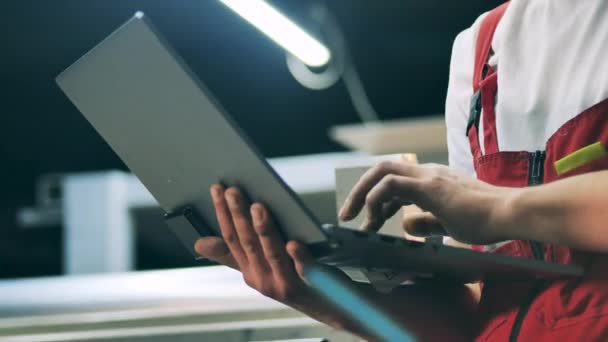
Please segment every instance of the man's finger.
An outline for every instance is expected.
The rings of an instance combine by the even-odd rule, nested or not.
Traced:
[[[440,221],[430,212],[422,212],[418,213],[413,213],[408,215],[404,218],[403,225],[404,230],[409,234],[416,236],[424,237],[434,235],[447,235],[447,233]]]
[[[373,167],[364,174],[353,188],[346,200],[344,205],[340,212],[340,220],[347,221],[355,217],[360,212],[364,205],[366,196],[386,175],[391,174],[413,177],[419,176],[419,165],[387,161],[384,161]]]
[[[391,202],[396,202],[400,204],[409,203],[413,196],[418,183],[415,179],[391,174],[384,177],[366,196],[367,218],[369,223],[366,227],[367,230],[378,230],[386,219],[383,211],[384,206]]]
[[[264,256],[273,273],[278,280],[291,281],[297,277],[288,255],[285,249],[285,243],[280,236],[268,212],[264,206],[258,203],[251,205],[251,215],[253,219],[253,225],[260,242]]]
[[[371,221],[369,217],[365,217],[363,222],[360,227],[361,230],[366,231],[375,231],[380,230],[386,221],[393,217],[404,205],[408,205],[411,203],[402,203],[402,201],[396,198],[386,203],[382,203],[381,213],[381,217],[377,220]]]
[[[246,256],[249,264],[247,265],[257,273],[269,272],[269,268],[264,257],[260,242],[253,228],[252,222],[249,211],[250,206],[249,202],[238,188],[228,188],[225,195],[240,245]]]
[[[360,230],[365,231],[376,231],[380,230],[386,221],[385,219],[380,218],[372,219],[368,216],[366,216],[362,224],[361,225]]]
[[[230,252],[229,248],[223,240],[217,237],[205,237],[198,240],[195,244],[195,251],[200,255],[211,260],[227,266],[238,270],[239,268],[237,263]]]
[[[300,278],[304,279],[306,268],[310,265],[314,263],[314,259],[312,257],[306,249],[301,243],[294,241],[289,241],[286,246],[286,250],[289,255],[294,263],[295,269]]]
[[[216,215],[221,231],[223,239],[235,261],[237,262],[239,269],[243,270],[247,265],[247,259],[241,247],[232,219],[228,206],[224,197],[224,191],[221,185],[216,184],[211,187],[210,191],[216,213]]]
[[[387,220],[394,216],[403,206],[408,204],[403,204],[397,197],[389,202],[383,204],[382,207],[381,211],[382,213],[382,217],[386,220]]]
[[[305,246],[298,242],[294,241],[289,241],[285,248],[294,262],[297,273],[304,282],[308,284],[306,277],[306,272],[312,267],[316,267],[320,268],[324,271],[330,273],[343,281],[351,281],[350,277],[341,270],[337,268],[316,263],[314,259],[307,250]]]

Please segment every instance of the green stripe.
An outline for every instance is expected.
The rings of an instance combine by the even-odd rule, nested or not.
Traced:
[[[588,163],[604,157],[608,156],[608,151],[601,141],[593,144],[586,146],[562,158],[554,163],[555,169],[558,175],[565,173]]]

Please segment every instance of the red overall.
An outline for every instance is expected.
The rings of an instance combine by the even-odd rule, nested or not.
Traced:
[[[481,301],[479,307],[476,341],[608,341],[608,256],[573,250],[565,247],[526,241],[511,241],[493,252],[560,263],[575,263],[585,267],[585,275],[580,278],[555,281],[505,282],[486,282],[483,286]],[[582,148],[599,142],[608,147],[608,99],[586,110],[564,124],[546,142],[545,151],[498,151],[495,121],[495,101],[497,93],[497,73],[487,64],[491,51],[491,44],[494,32],[509,3],[506,3],[490,12],[482,23],[477,41],[473,81],[474,94],[471,106],[471,115],[467,129],[478,179],[500,186],[520,187],[551,182],[562,178],[589,172],[608,169],[608,157],[599,158],[558,175],[555,166],[556,161]],[[484,129],[484,154],[480,147],[477,127],[481,116]],[[605,229],[608,235],[608,221]]]

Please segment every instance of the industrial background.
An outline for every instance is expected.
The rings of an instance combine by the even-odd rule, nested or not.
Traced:
[[[61,274],[61,227],[19,228],[15,219],[17,209],[34,203],[35,181],[42,175],[126,168],[60,91],[53,80],[55,76],[131,16],[137,10],[143,10],[268,157],[338,151],[343,149],[328,137],[328,128],[334,125],[358,121],[343,85],[339,83],[324,91],[313,91],[300,86],[288,72],[283,50],[224,7],[212,0],[9,0],[0,2],[0,81],[0,278]],[[443,113],[452,41],[459,32],[471,25],[478,15],[501,2],[494,0],[327,0],[325,4],[337,19],[343,31],[353,59],[370,98],[382,119],[414,117]],[[172,259],[154,252],[153,244],[142,238],[138,242],[137,268],[144,269],[189,265],[181,254]],[[272,4],[307,28],[309,8],[313,2],[308,0],[273,0]]]

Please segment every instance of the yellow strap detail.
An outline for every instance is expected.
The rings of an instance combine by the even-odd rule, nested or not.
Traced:
[[[598,159],[608,156],[608,151],[601,141],[593,144],[586,146],[562,158],[554,163],[555,169],[558,175],[565,173],[583,165]]]

